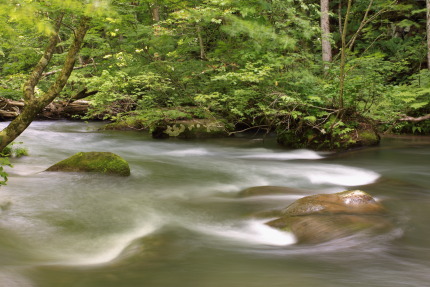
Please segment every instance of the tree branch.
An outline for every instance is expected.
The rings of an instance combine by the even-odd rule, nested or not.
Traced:
[[[58,34],[61,27],[64,14],[62,14],[55,20],[54,33],[50,36],[48,45],[45,49],[44,53],[28,78],[23,87],[23,95],[26,102],[33,100],[34,96],[34,92],[35,88],[42,76],[43,71],[45,70],[49,63],[54,53],[56,46],[59,42],[59,38]]]
[[[90,18],[82,16],[80,20],[79,25],[75,33],[75,36],[67,54],[66,59],[60,73],[57,77],[56,81],[52,84],[46,94],[41,97],[36,103],[39,110],[43,109],[47,105],[55,99],[62,90],[67,82],[68,79],[73,70],[77,55],[81,48],[86,33],[89,28],[89,24]]]
[[[72,97],[71,98],[69,102],[74,102],[74,101],[82,99],[88,97],[97,93],[98,93],[98,90],[96,90],[88,92],[88,90],[89,89],[85,88],[79,92]]]
[[[53,71],[47,72],[42,74],[42,76],[46,76],[44,77],[49,76],[55,74],[59,72],[61,72],[62,69],[58,69]],[[76,70],[85,68],[90,65],[84,65],[82,66],[74,67],[73,70]]]
[[[415,122],[419,122],[430,119],[430,114],[428,114],[420,117],[416,117],[406,116],[402,118],[398,119],[398,121],[404,121]]]

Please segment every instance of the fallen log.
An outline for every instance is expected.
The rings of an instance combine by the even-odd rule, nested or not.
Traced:
[[[88,91],[88,89],[84,88],[76,94],[66,101],[56,101],[51,103],[46,107],[43,110],[37,117],[39,119],[69,119],[77,117],[86,115],[88,111],[90,106],[90,102],[82,99],[95,94],[99,91],[96,90],[92,91]],[[18,116],[22,111],[25,105],[25,101],[17,101],[0,97],[0,120],[11,120]]]
[[[44,119],[69,119],[80,116],[84,116],[88,111],[90,105],[89,101],[79,100],[73,102],[61,101],[53,102],[46,107],[38,117]]]
[[[90,106],[90,102],[83,100],[77,100],[72,102],[66,101],[57,101],[50,104],[38,115],[37,119],[70,119],[78,116],[82,116],[86,114]],[[21,112],[25,105],[24,101],[16,101],[4,98],[0,98],[0,120],[11,120],[18,116]]]

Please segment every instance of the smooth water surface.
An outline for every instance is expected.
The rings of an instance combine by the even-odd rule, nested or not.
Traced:
[[[10,176],[8,185],[0,188],[0,287],[117,286],[179,287],[366,286],[430,286],[430,138],[385,138],[380,147],[334,155],[304,150],[282,150],[270,140],[239,138],[185,141],[181,140],[151,140],[147,134],[138,132],[98,132],[99,123],[48,121],[35,123],[19,138],[29,150],[31,156],[13,160],[14,168],[8,170]],[[336,192],[358,187],[372,194],[388,208],[396,228],[389,233],[371,237],[359,235],[315,245],[297,245],[293,235],[265,226],[265,221],[253,215],[263,211],[285,207],[298,198],[311,194]],[[108,151],[116,153],[129,161],[133,174],[127,178],[89,174],[43,172],[51,165],[79,151]],[[266,185],[297,187],[297,193],[243,198],[237,196],[238,192],[248,187]]]

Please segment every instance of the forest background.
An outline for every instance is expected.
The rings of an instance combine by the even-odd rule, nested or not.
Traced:
[[[145,129],[155,133],[160,126],[172,123],[198,120],[218,122],[228,134],[244,131],[276,132],[279,143],[293,148],[344,149],[365,144],[370,132],[429,134],[430,130],[430,78],[428,54],[429,1],[409,0],[216,0],[194,1],[168,0],[109,1],[95,0],[0,0],[0,97],[11,101],[24,100],[24,109],[0,134],[0,149],[5,149],[53,99],[70,102],[84,98],[90,105],[89,111],[80,118],[110,120],[117,124],[113,128]],[[368,144],[379,142],[371,139]]]

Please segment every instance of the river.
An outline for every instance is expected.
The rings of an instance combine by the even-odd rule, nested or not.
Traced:
[[[29,150],[30,156],[12,160],[14,167],[6,169],[10,175],[8,185],[0,187],[0,287],[110,287],[235,287],[316,286],[320,287],[347,286],[430,286],[430,137],[384,138],[380,146],[336,155],[305,150],[287,150],[279,148],[271,139],[241,137],[205,140],[154,140],[142,132],[99,132],[100,123],[57,121],[42,121],[33,123],[19,138]],[[388,208],[396,227],[388,233],[371,237],[354,236],[314,245],[296,245],[294,235],[270,228],[252,215],[262,211],[285,207],[298,198],[317,193],[329,193],[358,188],[367,191]],[[43,172],[51,165],[79,151],[111,151],[130,162],[131,176],[126,178],[88,174]],[[299,188],[294,194],[239,198],[238,192],[248,187],[265,185],[284,186]]]

